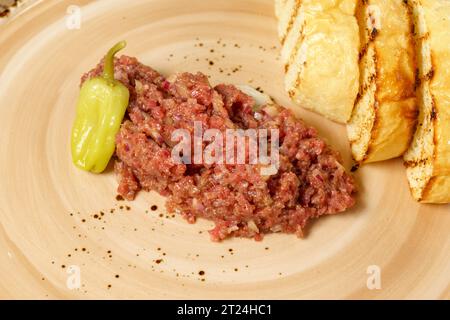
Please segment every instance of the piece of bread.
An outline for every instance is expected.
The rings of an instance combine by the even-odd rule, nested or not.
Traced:
[[[360,0],[357,7],[356,14],[360,30],[361,47],[360,52],[360,87],[359,92],[352,115],[347,127],[353,158],[360,163],[380,161],[401,156],[408,148],[414,134],[417,118],[417,112],[415,92],[415,74],[416,70],[412,12],[406,3],[402,0]]]
[[[411,146],[404,156],[408,180],[413,197],[417,200],[424,203],[450,203],[450,197],[450,0],[408,0],[407,2],[413,11],[415,24],[415,32],[417,47],[419,67],[419,85],[418,89],[419,111],[419,122]]]
[[[355,16],[356,0],[276,0],[276,13],[278,17],[278,32],[282,46],[281,59],[285,66],[285,87],[291,98],[301,106],[319,113],[332,120],[344,123],[349,120],[358,91],[359,83],[358,52],[359,46],[359,31]]]

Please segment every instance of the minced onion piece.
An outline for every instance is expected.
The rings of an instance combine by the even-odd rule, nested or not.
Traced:
[[[260,110],[262,106],[266,105],[270,105],[274,104],[273,99],[268,95],[257,90],[251,86],[244,84],[242,85],[236,85],[237,88],[254,99],[255,103],[255,109],[254,107],[255,112]]]

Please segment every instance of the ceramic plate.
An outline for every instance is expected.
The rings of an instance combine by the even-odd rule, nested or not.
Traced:
[[[450,298],[450,206],[417,205],[410,196],[402,163],[399,159],[366,166],[354,173],[359,186],[358,203],[349,213],[321,218],[308,228],[305,239],[283,234],[269,235],[261,242],[245,239],[232,239],[217,243],[210,242],[207,230],[213,225],[205,220],[190,226],[182,218],[166,215],[163,198],[155,193],[140,193],[135,202],[116,201],[117,180],[111,169],[100,176],[77,170],[71,163],[69,143],[80,76],[96,64],[111,45],[124,38],[129,43],[124,53],[134,56],[166,75],[176,71],[200,71],[210,75],[210,82],[246,83],[262,89],[283,105],[293,107],[283,89],[283,67],[279,60],[279,49],[272,1],[242,0],[118,1],[56,1],[38,1],[0,26],[0,117],[0,298],[7,298],[270,298],[298,299],[303,298]],[[296,113],[320,132],[343,156],[347,168],[352,167],[345,127],[296,107]]]

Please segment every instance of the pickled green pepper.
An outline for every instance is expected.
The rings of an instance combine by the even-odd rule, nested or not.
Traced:
[[[76,110],[76,116],[72,130],[71,145],[73,163],[79,168],[90,172],[99,173],[103,172],[114,152],[115,148],[115,137],[120,128],[121,123],[123,119],[129,102],[129,91],[126,86],[114,78],[114,58],[115,54],[126,46],[126,41],[121,41],[111,48],[105,57],[104,62],[103,75],[86,80],[81,87]]]

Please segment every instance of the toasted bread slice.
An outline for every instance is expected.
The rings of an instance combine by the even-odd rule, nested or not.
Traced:
[[[353,157],[358,163],[379,161],[402,156],[409,146],[414,133],[417,117],[417,112],[415,92],[415,73],[416,69],[412,14],[411,10],[403,0],[362,0],[358,3],[356,15],[360,29],[361,46],[360,53],[360,87],[359,92],[352,115],[347,127]]]
[[[419,108],[419,122],[411,146],[404,156],[407,176],[412,194],[415,199],[424,203],[450,203],[450,44],[450,0],[408,0],[407,2],[413,11],[419,66],[419,86],[418,90]]]
[[[358,55],[359,43],[359,34],[357,22],[355,16],[356,0],[280,0],[275,3],[278,17],[278,31],[282,47],[281,57],[285,67],[285,87],[291,98],[301,106],[319,113],[332,120],[345,123],[349,120],[358,91],[359,83]]]

